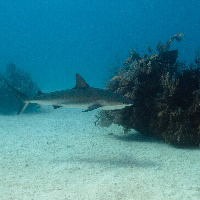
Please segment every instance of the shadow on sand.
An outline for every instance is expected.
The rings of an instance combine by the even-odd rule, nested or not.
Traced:
[[[94,165],[94,164],[107,166],[108,167],[121,168],[119,167],[132,168],[136,167],[147,168],[161,168],[162,166],[161,164],[156,162],[143,159],[141,159],[141,160],[130,157],[127,156],[127,155],[123,155],[125,156],[121,158],[100,158],[90,157],[86,158],[82,157],[83,158],[78,157],[69,159],[56,158],[51,161],[51,163],[57,164],[60,163],[77,163],[81,164],[85,163],[86,164],[90,164]]]

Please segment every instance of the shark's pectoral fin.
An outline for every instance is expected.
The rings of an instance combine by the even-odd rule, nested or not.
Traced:
[[[95,104],[93,105],[87,108],[89,109],[86,110],[82,112],[84,112],[93,111],[91,110],[97,109],[103,106],[99,104]]]
[[[61,107],[63,106],[57,106],[53,105],[54,109],[56,109]]]

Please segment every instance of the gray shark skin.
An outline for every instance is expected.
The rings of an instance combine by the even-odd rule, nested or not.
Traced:
[[[17,114],[21,113],[25,110],[29,103],[35,103],[40,106],[47,105],[52,105],[55,109],[60,107],[73,108],[78,108],[85,109],[84,113],[85,112],[90,111],[95,109],[110,110],[120,109],[133,105],[132,101],[124,97],[119,94],[103,89],[94,88],[89,86],[82,77],[78,74],[76,74],[76,85],[74,88],[65,90],[48,93],[44,93],[38,92],[38,95],[36,97],[30,98],[18,91],[5,80],[6,83],[10,91],[14,93],[19,100],[20,100],[21,104],[20,108]]]

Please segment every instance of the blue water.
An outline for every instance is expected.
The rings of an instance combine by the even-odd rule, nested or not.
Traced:
[[[15,63],[18,67],[24,69],[31,74],[34,81],[38,83],[39,87],[43,90],[55,90],[69,88],[75,86],[75,73],[77,72],[83,76],[91,86],[103,88],[105,83],[110,77],[109,67],[116,62],[116,55],[121,63],[127,58],[128,52],[132,49],[137,49],[140,53],[148,51],[146,45],[150,45],[156,54],[156,44],[159,40],[164,43],[173,35],[180,32],[185,33],[185,37],[179,44],[175,41],[171,44],[171,49],[179,49],[179,60],[184,60],[189,63],[193,61],[195,55],[195,51],[200,44],[200,11],[200,0],[184,0],[180,1],[176,0],[110,0],[112,1],[98,0],[31,0],[27,1],[21,0],[2,0],[0,3],[0,66],[3,71],[6,65],[11,62]]]

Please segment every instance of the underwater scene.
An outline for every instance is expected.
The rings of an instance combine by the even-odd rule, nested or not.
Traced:
[[[103,1],[92,0],[31,0],[27,1],[1,0],[0,5],[0,140],[0,200],[188,200],[200,200],[200,0],[181,1],[161,0],[125,0]]]

